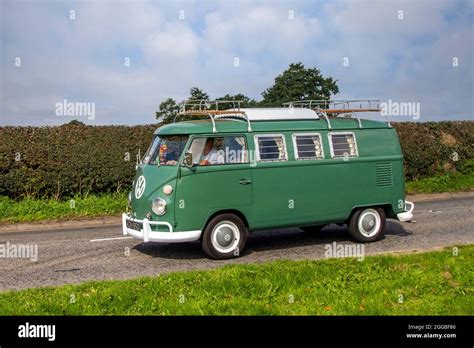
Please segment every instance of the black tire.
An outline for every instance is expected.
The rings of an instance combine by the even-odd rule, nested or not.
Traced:
[[[315,225],[311,226],[308,226],[300,227],[300,229],[307,233],[317,233],[321,231],[326,225]]]
[[[234,258],[238,257],[244,248],[247,240],[248,232],[246,226],[239,217],[233,214],[223,214],[215,217],[209,222],[204,231],[202,241],[202,249],[211,258],[219,260]],[[228,240],[226,237],[230,236]]]
[[[356,240],[363,243],[373,242],[379,240],[382,236],[385,230],[386,218],[385,212],[382,208],[374,207],[362,208],[356,210],[351,217],[348,226],[349,233]]]

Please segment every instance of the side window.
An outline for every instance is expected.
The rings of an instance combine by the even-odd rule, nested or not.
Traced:
[[[283,135],[279,134],[277,135],[261,135],[255,136],[256,147],[257,151],[257,161],[287,161],[287,153],[285,140]]]
[[[331,158],[338,158],[357,157],[358,155],[356,140],[354,133],[329,133],[329,139],[331,150]]]
[[[320,134],[316,133],[306,134],[300,133],[302,134],[293,134],[293,142],[295,150],[295,159],[300,160],[323,159],[324,157],[322,145],[321,138]]]
[[[194,164],[203,166],[216,165],[246,163],[248,162],[248,157],[245,137],[241,136],[228,136],[224,137],[201,137],[193,139],[189,149],[193,155],[193,160]]]

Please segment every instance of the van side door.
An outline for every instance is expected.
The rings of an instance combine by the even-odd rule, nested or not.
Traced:
[[[289,156],[285,134],[281,133],[277,134],[265,134],[264,133],[254,135],[255,152],[255,162],[252,168],[254,203],[254,229],[290,226],[294,225],[298,217],[294,215],[297,213],[295,202],[299,199],[295,195],[294,187],[301,184],[298,178],[294,176],[290,168],[292,163],[287,161]]]

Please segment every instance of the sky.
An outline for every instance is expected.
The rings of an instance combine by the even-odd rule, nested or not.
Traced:
[[[413,103],[419,106],[419,116],[390,114],[392,121],[473,120],[474,103],[473,82],[474,41],[473,16],[474,1],[448,0],[370,1],[356,0],[322,1],[186,1],[99,0],[77,1],[44,0],[0,0],[0,125],[58,125],[77,119],[87,124],[152,124],[161,101],[169,97],[180,101],[188,98],[190,87],[197,86],[207,92],[211,98],[240,93],[259,100],[263,91],[292,63],[301,62],[307,67],[317,67],[325,77],[330,76],[338,81],[340,92],[334,99],[379,99],[396,103]]]

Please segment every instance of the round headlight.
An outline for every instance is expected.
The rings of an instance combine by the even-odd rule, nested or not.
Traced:
[[[128,202],[128,207],[131,208],[131,203],[132,195],[131,197],[132,193],[130,192],[129,191],[128,197],[127,204]]]
[[[173,189],[171,185],[166,185],[163,187],[163,191],[166,195],[170,195],[172,193]]]
[[[152,203],[151,207],[154,213],[160,216],[166,213],[166,202],[164,199],[160,198],[155,198]]]

